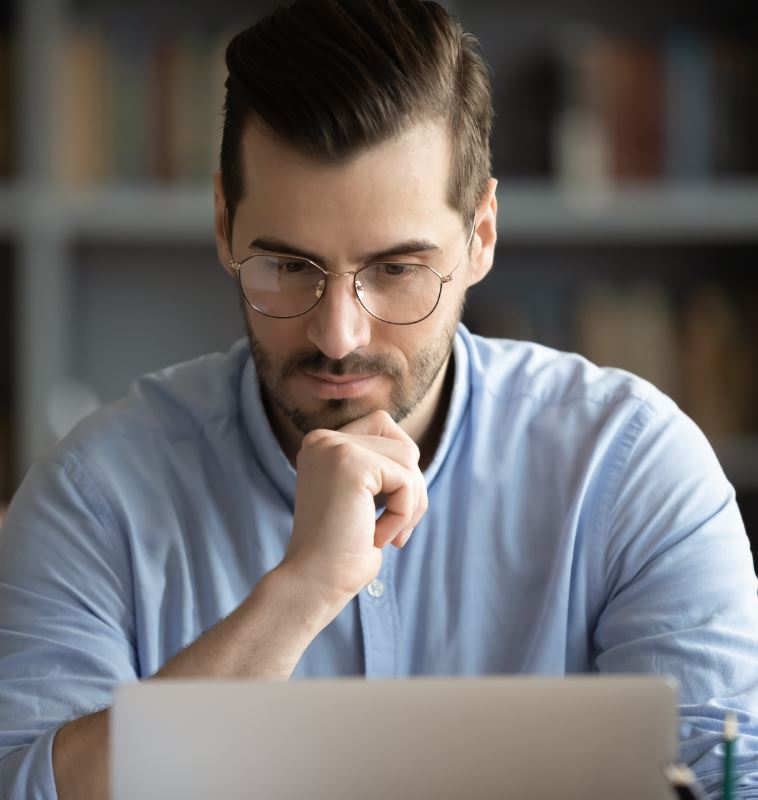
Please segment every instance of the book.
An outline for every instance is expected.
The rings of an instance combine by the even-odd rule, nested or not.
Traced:
[[[109,37],[106,103],[106,150],[108,157],[106,168],[107,178],[115,182],[139,183],[150,179],[150,111],[149,93],[152,44],[140,31],[128,26],[120,26],[113,31]]]
[[[206,156],[212,121],[220,113],[211,109],[212,92],[211,87],[210,44],[201,37],[193,35],[184,35],[176,41],[174,51],[175,61],[172,75],[173,83],[171,90],[175,99],[171,121],[170,142],[175,155],[177,175],[182,182],[211,181]]]
[[[150,102],[151,115],[145,124],[150,124],[150,171],[153,177],[160,181],[172,181],[178,177],[178,166],[172,138],[172,121],[177,115],[175,108],[178,99],[172,94],[172,88],[175,82],[176,63],[175,40],[167,36],[161,36],[155,43],[151,59]]]
[[[64,41],[59,57],[57,75],[54,142],[56,147],[55,168],[57,181],[69,185],[84,185],[102,182],[107,172],[105,109],[106,87],[106,45],[100,31],[89,25],[72,32]]]
[[[558,103],[558,72],[554,55],[549,46],[533,49],[519,64],[509,63],[507,68],[499,69],[496,61],[492,64],[496,78],[493,84],[493,102],[495,113],[495,133],[492,142],[493,173],[525,177],[549,177],[554,174],[552,138]]]
[[[706,40],[688,31],[678,31],[667,36],[663,46],[664,74],[664,174],[672,180],[699,179],[710,176],[714,170],[714,105],[715,99],[711,48]]]
[[[714,88],[712,113],[714,130],[713,151],[714,168],[717,174],[731,176],[758,172],[758,57],[745,44],[720,38],[715,41],[712,46]]]
[[[662,66],[659,49],[649,42],[617,39],[612,47],[606,49],[606,56],[601,75],[604,86],[602,106],[611,144],[611,172],[617,182],[633,181],[656,178],[662,174],[662,115],[663,111]]]
[[[724,288],[715,284],[701,284],[692,291],[685,306],[682,317],[681,360],[682,387],[679,397],[681,406],[710,438],[728,437],[749,430],[754,419],[754,383],[752,377],[754,370],[752,351],[744,322]]]
[[[581,291],[577,305],[578,317],[579,350],[597,365],[622,368],[648,380],[665,393],[675,397],[679,392],[678,344],[674,311],[665,287],[659,283],[643,281],[626,286],[594,281]]]
[[[607,36],[588,26],[572,26],[561,31],[557,44],[560,79],[560,108],[556,116],[552,139],[553,159],[557,180],[568,188],[597,189],[607,187],[611,180],[611,150],[610,133],[603,113],[604,83],[601,76],[603,63],[607,58],[607,51],[612,45]]]
[[[221,126],[221,109],[214,106],[214,98],[218,98],[218,91],[212,82],[218,79],[219,71],[210,59],[218,53],[214,41],[207,42],[197,35],[163,36],[156,44],[152,61],[152,88],[150,105],[153,111],[152,124],[152,173],[157,180],[183,182],[209,181],[212,169],[208,155],[215,132]],[[217,156],[213,169],[218,169]]]

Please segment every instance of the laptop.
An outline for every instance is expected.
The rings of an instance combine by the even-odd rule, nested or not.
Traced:
[[[583,676],[564,678],[515,677],[306,680],[283,683],[199,680],[155,680],[118,687],[111,715],[111,771],[113,800],[421,800],[504,800],[672,800],[662,769],[676,760],[676,690],[670,682],[655,677]]]

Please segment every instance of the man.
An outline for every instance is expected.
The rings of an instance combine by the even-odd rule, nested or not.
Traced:
[[[225,356],[209,356],[139,380],[126,399],[88,419],[29,472],[10,509],[0,551],[0,781],[4,798],[97,798],[107,796],[107,707],[116,683],[152,677],[227,676],[284,680],[290,676],[614,672],[671,673],[681,681],[682,754],[712,789],[720,780],[717,744],[726,709],[739,710],[742,733],[738,758],[743,797],[758,797],[758,600],[749,549],[733,494],[702,434],[670,401],[642,380],[531,344],[479,339],[458,325],[465,294],[492,266],[496,235],[495,181],[489,177],[490,93],[476,44],[438,5],[410,0],[300,0],[239,35],[231,43],[221,170],[215,184],[215,228],[219,260],[239,285],[248,335]]]

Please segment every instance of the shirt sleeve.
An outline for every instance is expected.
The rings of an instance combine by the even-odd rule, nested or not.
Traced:
[[[7,800],[38,800],[56,798],[51,756],[54,733],[64,723],[109,705],[114,685],[137,678],[133,636],[133,604],[128,550],[104,498],[82,464],[72,455],[63,463],[49,460],[33,466],[11,503],[0,537],[0,795]]]
[[[741,734],[735,751],[740,798],[758,798],[758,604],[757,583],[748,541],[733,491],[703,433],[668,400],[661,408],[644,402],[633,415],[616,444],[613,463],[609,467],[602,510],[595,521],[597,536],[605,538],[605,563],[600,565],[605,603],[595,630],[596,664],[604,672],[651,672],[675,677],[679,684],[681,760],[691,765],[707,790],[720,797],[723,754],[721,742],[725,712],[737,712]]]

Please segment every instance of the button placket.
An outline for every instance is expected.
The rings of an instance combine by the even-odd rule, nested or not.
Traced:
[[[381,573],[359,593],[358,598],[361,625],[363,636],[365,672],[367,678],[393,677],[396,669],[397,632],[396,607],[393,596],[394,589],[393,585],[394,561],[397,553],[385,552]]]

